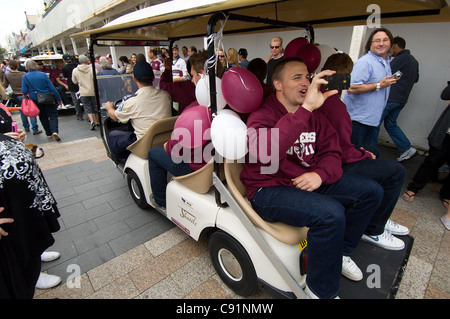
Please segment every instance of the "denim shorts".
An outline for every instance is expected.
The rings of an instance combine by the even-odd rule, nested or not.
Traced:
[[[81,95],[80,100],[83,105],[84,110],[86,114],[98,114],[97,109],[95,101],[95,96],[82,96]]]

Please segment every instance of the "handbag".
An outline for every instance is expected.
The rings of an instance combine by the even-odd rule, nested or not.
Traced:
[[[38,93],[31,85],[31,84],[25,76],[24,76],[30,87],[35,93],[37,96],[37,102],[40,104],[54,104],[56,103],[56,99],[54,95],[50,93],[51,94],[45,93]]]
[[[32,99],[30,99],[28,95],[23,97],[21,106],[21,110],[24,115],[28,117],[36,117],[38,114],[39,116],[40,111],[39,109]]]
[[[56,102],[55,96],[53,94],[41,93],[37,93],[36,91],[37,99],[38,103],[41,104],[55,104]]]

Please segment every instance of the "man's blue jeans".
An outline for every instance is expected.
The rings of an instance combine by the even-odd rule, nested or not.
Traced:
[[[363,160],[353,163],[343,165],[343,169],[345,173],[350,173],[356,175],[364,176],[373,180],[380,184],[384,192],[381,204],[373,216],[366,230],[365,234],[374,236],[382,234],[386,223],[393,211],[402,190],[406,175],[406,168],[395,160],[389,159],[369,159],[367,160]]]
[[[287,186],[267,187],[259,189],[252,198],[251,203],[256,212],[264,219],[270,222],[277,221],[292,225],[309,227],[308,236],[308,273],[306,281],[311,291],[321,298],[333,298],[338,295],[343,255],[350,256],[358,244],[370,220],[380,204],[383,194],[381,186],[373,180],[363,177],[344,173],[340,180],[330,185],[323,185],[313,192],[306,191],[296,188]]]
[[[58,123],[58,117],[57,104],[40,104],[36,102],[38,101],[34,101],[38,107],[40,111],[39,118],[47,136],[52,136],[53,133],[57,133],[59,132]]]
[[[388,102],[383,112],[380,124],[384,121],[384,126],[387,132],[400,152],[402,153],[406,151],[412,147],[409,140],[398,125],[397,123],[397,119],[401,111],[405,105],[405,103]]]
[[[149,150],[148,155],[150,179],[153,196],[156,203],[162,207],[166,207],[166,198],[167,176],[168,172],[175,176],[179,176],[186,175],[193,172],[188,163],[175,163],[162,146],[156,146]]]
[[[378,148],[378,144],[379,126],[369,126],[352,120],[352,126],[351,143],[358,149],[362,147],[367,150],[373,153],[378,159],[380,156],[380,152]]]

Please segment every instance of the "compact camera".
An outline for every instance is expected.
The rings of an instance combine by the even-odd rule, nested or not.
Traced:
[[[398,71],[394,73],[391,77],[391,79],[394,78],[398,80],[402,75],[402,73],[399,69]]]
[[[336,73],[332,75],[323,77],[327,82],[328,80],[328,84],[325,85],[325,89],[328,90],[345,90],[349,89],[351,82],[351,75],[346,73]]]

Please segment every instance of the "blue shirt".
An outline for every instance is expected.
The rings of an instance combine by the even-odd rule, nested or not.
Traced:
[[[390,92],[390,87],[383,88],[378,91],[375,90],[360,94],[347,94],[343,100],[347,107],[347,110],[351,117],[351,120],[370,126],[378,126]],[[392,75],[389,59],[391,58],[387,55],[386,60],[370,51],[368,53],[355,62],[351,76],[351,85],[377,83],[383,79],[384,77]]]
[[[61,97],[55,87],[51,82],[47,75],[45,73],[35,70],[29,70],[22,78],[22,86],[21,90],[24,95],[28,94],[32,100],[37,100],[37,96],[35,92],[42,93],[53,94],[58,102],[61,101]]]

